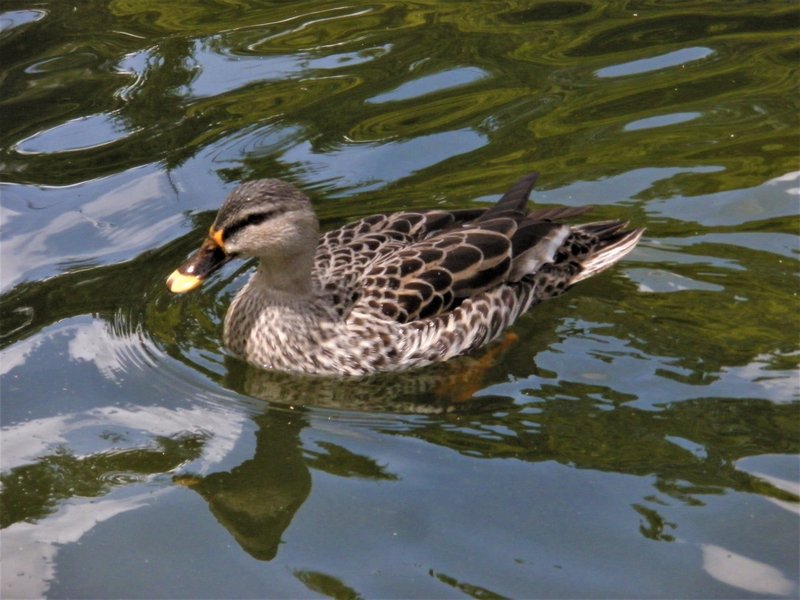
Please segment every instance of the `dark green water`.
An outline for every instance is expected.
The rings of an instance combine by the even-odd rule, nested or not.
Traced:
[[[799,572],[800,328],[798,285],[800,166],[798,3],[789,2],[317,2],[5,1],[0,16],[0,237],[0,361],[2,597],[437,597],[725,597],[797,597]],[[165,291],[164,277],[199,243],[224,195],[242,180],[266,176],[290,179],[310,193],[326,228],[369,213],[409,208],[464,207],[496,199],[517,177],[534,170],[542,173],[535,201],[548,205],[596,204],[596,218],[623,217],[648,230],[640,246],[621,265],[529,313],[514,330],[520,339],[489,370],[473,398],[457,403],[436,370],[346,384],[262,373],[223,353],[220,324],[229,298],[247,279],[250,265],[232,264],[198,293],[176,298]]]

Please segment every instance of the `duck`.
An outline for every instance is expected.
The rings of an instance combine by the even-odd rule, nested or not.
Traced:
[[[233,354],[262,369],[328,376],[361,376],[414,369],[473,352],[495,340],[540,301],[557,297],[576,284],[613,266],[636,247],[645,228],[629,228],[626,220],[607,220],[571,225],[564,222],[590,211],[590,206],[529,209],[528,202],[538,174],[522,176],[496,203],[487,208],[395,212],[369,216],[320,235],[320,224],[308,197],[290,182],[273,178],[243,182],[225,199],[200,247],[167,278],[167,288],[178,295],[194,289],[231,258],[257,258],[257,265],[248,282],[237,292],[224,317],[223,342]]]

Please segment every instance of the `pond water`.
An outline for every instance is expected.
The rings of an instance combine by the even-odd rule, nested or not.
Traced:
[[[99,0],[79,2],[9,0],[0,15],[2,218],[1,222],[2,597],[334,597],[339,598],[798,597],[800,429],[798,263],[799,140],[797,3],[684,1],[306,2]],[[541,172],[535,203],[557,206],[595,205],[595,218],[624,218],[648,229],[638,248],[617,267],[530,311],[513,330],[520,339],[502,351],[468,391],[443,386],[440,368],[353,382],[270,374],[247,366],[220,348],[221,321],[231,296],[246,280],[253,265],[231,263],[196,294],[169,295],[163,280],[200,242],[224,196],[241,181],[265,176],[290,179],[310,194],[325,229],[368,214],[393,210],[488,205],[520,176]]]

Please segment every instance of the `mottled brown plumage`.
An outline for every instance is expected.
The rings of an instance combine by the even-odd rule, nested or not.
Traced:
[[[529,212],[526,204],[537,175],[522,178],[491,208],[483,210],[408,212],[371,216],[318,237],[318,224],[307,198],[290,184],[272,179],[244,183],[223,204],[203,248],[172,275],[168,283],[175,292],[190,289],[204,277],[209,265],[214,257],[253,256],[260,258],[258,270],[233,301],[225,320],[225,341],[231,351],[264,368],[322,374],[362,375],[379,371],[395,371],[439,362],[489,343],[537,301],[558,295],[575,283],[609,267],[634,248],[644,230],[625,230],[623,221],[608,221],[572,226],[559,222],[586,212],[588,207],[546,209]]]

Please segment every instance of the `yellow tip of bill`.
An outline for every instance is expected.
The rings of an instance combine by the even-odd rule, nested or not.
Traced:
[[[190,291],[198,287],[203,282],[199,277],[192,275],[187,275],[180,273],[177,269],[167,278],[166,283],[171,292],[178,294]]]

